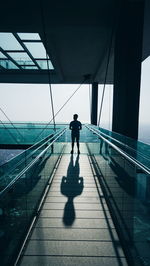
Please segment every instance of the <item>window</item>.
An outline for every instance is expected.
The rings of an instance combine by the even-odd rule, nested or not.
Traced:
[[[3,69],[3,70],[10,69],[20,69],[24,70],[28,69],[37,70],[53,70],[54,68],[46,52],[46,50],[42,42],[38,33],[2,33],[1,31],[0,36],[0,70]]]

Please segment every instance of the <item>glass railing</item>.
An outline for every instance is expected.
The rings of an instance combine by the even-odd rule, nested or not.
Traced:
[[[54,131],[54,127],[52,124],[40,123],[30,123],[32,122],[24,123],[12,123],[2,122],[0,125],[0,134],[1,138],[0,140],[0,144],[4,144],[9,145],[7,144],[16,145],[32,145],[36,142],[41,140],[45,138],[51,134],[53,134],[64,127],[64,125],[61,125],[57,124]]]
[[[47,146],[60,134],[61,130],[60,130],[54,135],[52,134],[44,139],[43,139],[32,146],[18,155],[13,158],[4,164],[0,166],[0,191],[12,181],[16,175],[18,173],[28,165],[33,159],[37,157],[42,150]]]
[[[119,144],[111,139],[93,130],[93,127],[90,127],[92,135],[94,132],[93,138],[97,138],[98,143],[87,143],[88,148],[91,155],[92,161],[99,179],[111,213],[125,252],[130,265],[150,265],[150,222],[150,169],[148,168],[147,159],[142,161],[138,159],[138,155],[135,159],[128,150],[124,151]],[[144,156],[144,150],[141,155]],[[116,139],[120,141],[122,139]]]
[[[95,138],[93,139],[92,133],[91,135],[89,131],[86,127],[85,124],[82,124],[82,130],[80,130],[80,142],[83,143],[90,142],[92,138],[92,142],[96,142],[99,141]],[[66,125],[67,129],[64,140],[64,142],[71,142],[71,130],[69,128],[69,124]]]
[[[96,131],[94,132],[97,133],[106,138],[113,143],[119,147],[125,152],[136,160],[140,162],[146,167],[150,168],[150,145],[135,140],[120,134],[104,129],[96,126],[90,125],[90,128]]]
[[[54,168],[64,147],[64,143],[58,142],[66,130],[64,129],[55,136],[51,143],[47,143],[47,146],[43,146],[38,154],[32,161],[27,164],[23,170],[15,175],[14,172],[14,178],[0,193],[0,265],[4,266],[9,265],[13,265],[17,255],[22,245],[31,223],[37,213],[37,210],[42,197],[46,187],[50,182]]]

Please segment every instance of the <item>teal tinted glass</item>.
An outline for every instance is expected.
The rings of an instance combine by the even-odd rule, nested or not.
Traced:
[[[26,52],[20,52],[22,53],[18,52],[20,53],[15,52],[17,53],[13,52],[8,52],[8,53],[17,63],[23,65],[21,64],[25,64],[27,65],[31,64],[33,65],[34,63],[31,59]]]
[[[42,42],[24,42],[24,43],[29,51],[32,55],[34,58],[41,58],[46,59],[46,51],[44,46]]]
[[[48,60],[36,60],[36,61],[40,67],[40,68],[45,69],[52,69],[50,70],[54,69],[54,68],[50,60],[46,61]]]
[[[0,58],[6,58],[6,57],[1,51],[0,54]]]
[[[15,260],[21,245],[27,233],[29,227],[37,211],[40,202],[43,195],[44,191],[52,177],[52,173],[57,162],[64,145],[63,143],[54,143],[52,148],[47,146],[47,143],[49,146],[49,136],[48,139],[48,143],[46,142],[46,151],[37,159],[37,163],[32,164],[32,166],[23,174],[22,174],[20,178],[16,179],[21,170],[25,168],[27,164],[34,160],[36,156],[40,155],[40,152],[43,152],[45,148],[45,142],[42,148],[37,144],[30,149],[25,151],[24,154],[20,154],[18,162],[20,164],[15,163],[11,163],[11,167],[9,169],[3,166],[1,173],[3,172],[4,174],[0,181],[0,187],[2,191],[10,181],[15,179],[15,184],[13,189],[8,189],[0,195],[1,225],[0,231],[1,235],[0,234],[1,265],[14,265],[13,261]],[[7,172],[7,179],[5,179],[6,174],[4,170],[14,170]],[[15,166],[15,169],[11,169]],[[6,212],[6,215],[3,214]]]
[[[4,67],[6,69],[18,69],[18,68],[14,63],[9,60],[0,60],[0,66]]]
[[[5,50],[23,50],[22,46],[19,43],[12,33],[4,33],[0,32],[0,47],[4,49]]]
[[[41,39],[38,33],[17,33],[19,37],[23,40],[40,40]]]
[[[39,68],[36,66],[31,66],[33,65],[29,66],[21,66],[21,68],[26,69],[32,69],[30,70],[34,69],[37,70]]]
[[[26,52],[18,52],[20,53],[14,52],[8,52],[9,55],[15,60],[31,60],[31,59]]]
[[[17,63],[22,66],[23,65],[24,66],[28,65],[35,66],[33,61],[32,61],[18,60]]]

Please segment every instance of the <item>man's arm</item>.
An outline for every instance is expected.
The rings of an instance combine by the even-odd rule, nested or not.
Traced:
[[[72,123],[70,123],[69,128],[71,131],[72,129]]]
[[[82,125],[80,121],[79,130],[82,130]]]

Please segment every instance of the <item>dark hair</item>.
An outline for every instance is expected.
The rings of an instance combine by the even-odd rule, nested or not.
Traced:
[[[77,113],[76,115],[75,113],[73,117],[75,118],[73,119],[75,119],[79,118],[78,117]]]

